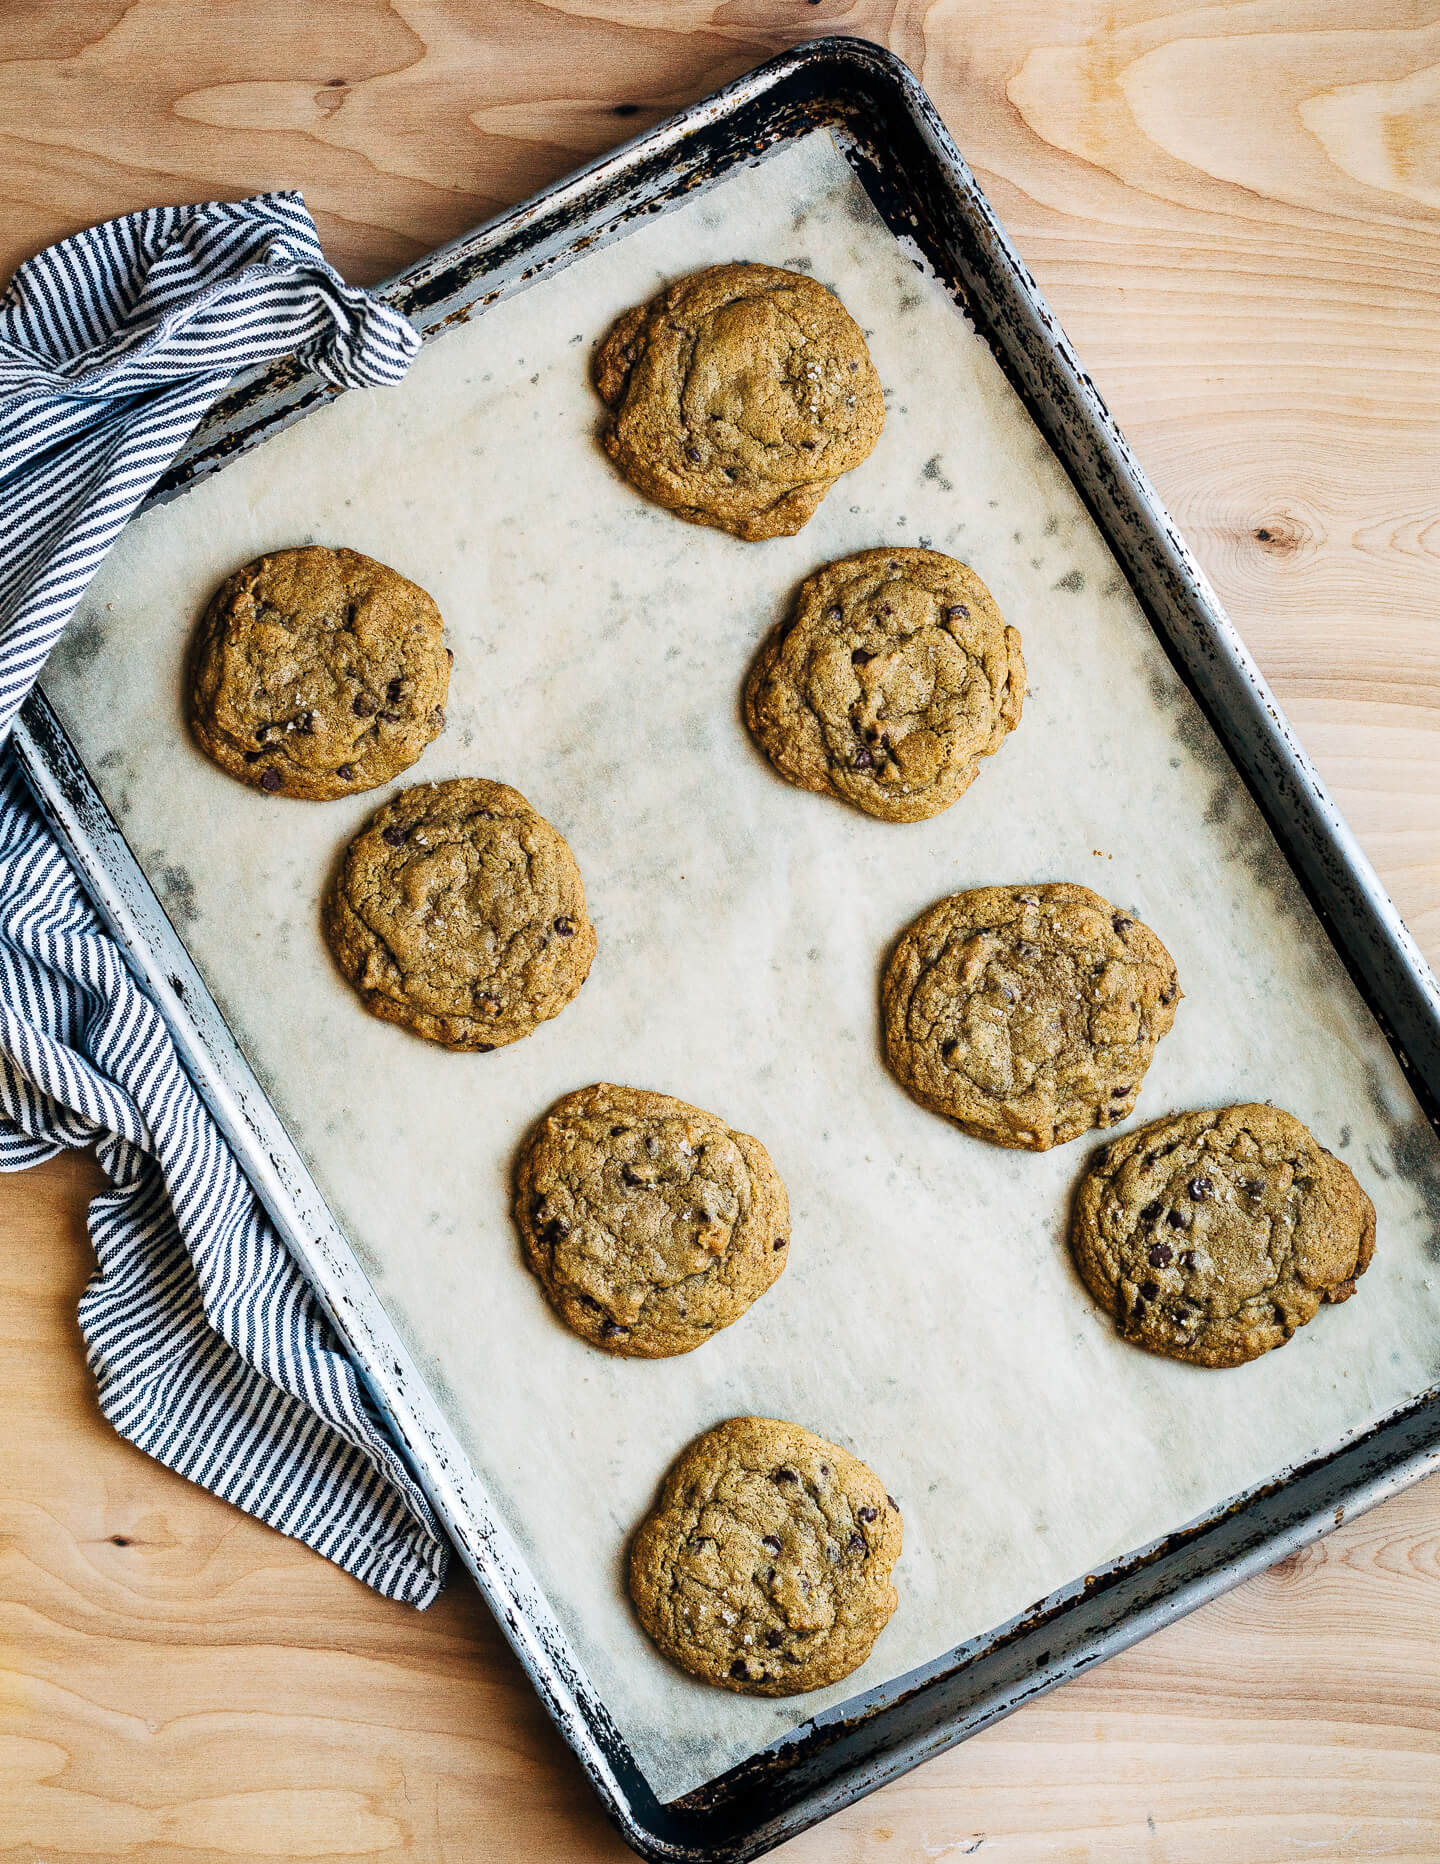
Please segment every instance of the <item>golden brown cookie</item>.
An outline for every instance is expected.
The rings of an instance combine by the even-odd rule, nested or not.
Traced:
[[[923,820],[949,807],[974,782],[980,758],[993,754],[1018,723],[1027,684],[1019,634],[1003,618],[978,574],[957,560],[926,548],[868,550],[826,565],[802,584],[791,615],[770,634],[752,668],[745,692],[746,723],[777,770],[799,788],[834,795],[879,819],[902,822]]]
[[[753,541],[794,534],[809,520],[836,479],[869,456],[885,421],[882,391],[861,332],[838,298],[812,278],[764,264],[717,265],[682,278],[652,300],[625,313],[597,348],[593,380],[610,413],[602,431],[603,446],[624,477],[651,500],[686,519]]]
[[[269,793],[322,801],[373,788],[411,766],[443,727],[450,663],[439,612],[429,594],[387,566],[352,550],[309,546],[269,553],[232,574],[214,595],[198,627],[190,653],[187,687],[189,724],[198,746],[229,775]]]
[[[1123,1338],[1152,1352],[1213,1368],[1236,1367],[1284,1343],[1326,1303],[1346,1301],[1375,1253],[1375,1213],[1370,1200],[1348,1168],[1322,1147],[1295,1116],[1269,1105],[1246,1105],[1169,1116],[1119,1138],[1097,1156],[1077,1193],[1071,1231],[1072,1254],[1091,1295],[1111,1314]]]
[[[486,1051],[521,1039],[566,1007],[588,975],[596,944],[579,872],[565,839],[517,791],[497,782],[469,778],[410,787],[380,809],[348,845],[321,912],[325,936],[338,965],[372,1014],[453,1049]]]
[[[863,1664],[899,1601],[889,1576],[901,1551],[903,1524],[898,1506],[863,1462],[798,1425],[771,1419],[738,1416],[695,1439],[667,1473],[658,1503],[636,1534],[630,1556],[629,1587],[642,1626],[668,1659],[702,1680],[746,1695],[787,1696],[833,1684]]]
[[[916,1100],[974,1136],[1007,1146],[1038,1151],[1121,1121],[1132,1111],[1156,1044],[1171,1029],[1180,992],[1173,959],[1149,927],[1082,885],[1055,884],[984,887],[941,899],[904,930],[889,962],[881,989],[884,1039],[891,1070]]]
[[[737,1319],[777,1278],[784,1267],[790,1234],[787,1192],[763,1144],[694,1106],[662,1094],[602,1083],[565,1095],[530,1131],[518,1157],[514,1211],[526,1258],[557,1314],[582,1339],[616,1355],[655,1358],[691,1351]]]

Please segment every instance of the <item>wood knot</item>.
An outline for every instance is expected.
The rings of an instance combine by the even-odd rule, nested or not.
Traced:
[[[1252,530],[1253,539],[1269,555],[1284,558],[1292,557],[1313,546],[1316,540],[1312,528],[1301,519],[1289,513],[1281,513],[1267,518]]]

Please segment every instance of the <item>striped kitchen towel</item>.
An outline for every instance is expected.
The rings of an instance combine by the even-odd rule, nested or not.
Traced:
[[[403,377],[420,339],[397,311],[343,282],[326,262],[300,196],[272,193],[246,201],[144,211],[77,234],[20,267],[0,304],[0,1170],[18,1170],[92,1143],[112,1188],[92,1201],[88,1220],[99,1267],[80,1302],[80,1321],[104,1414],[122,1435],[175,1470],[318,1550],[384,1594],[425,1607],[443,1587],[450,1549],[324,1316],[182,1068],[167,1029],[101,924],[28,794],[7,741],[19,706],[118,533],[238,370],[293,354],[339,387],[390,385]]]

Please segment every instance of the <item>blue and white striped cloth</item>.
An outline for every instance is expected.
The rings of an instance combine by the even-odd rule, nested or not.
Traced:
[[[425,1607],[443,1586],[450,1549],[323,1315],[182,1068],[160,1014],[139,988],[30,799],[10,749],[0,747],[0,1170],[18,1170],[92,1143],[113,1188],[93,1200],[88,1219],[99,1267],[79,1308],[102,1411],[121,1434],[175,1470],[321,1552],[384,1594]],[[294,354],[337,386],[382,386],[402,379],[420,339],[399,313],[342,280],[326,263],[301,197],[273,193],[246,201],[142,211],[67,239],[19,268],[0,304],[0,746],[54,643],[119,532],[237,370]]]

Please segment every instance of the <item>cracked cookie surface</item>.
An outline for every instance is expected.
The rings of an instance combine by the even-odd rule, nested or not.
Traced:
[[[974,781],[980,759],[994,753],[1019,721],[1027,683],[1019,633],[1006,624],[980,576],[960,561],[930,549],[870,550],[827,564],[802,585],[790,616],[766,639],[746,683],[745,706],[748,727],[776,769],[799,788],[834,795],[880,820],[919,821],[949,808]]]
[[[732,1131],[713,1115],[667,1095],[603,1083],[563,1096],[526,1137],[517,1163],[514,1214],[528,1263],[558,1316],[580,1337],[614,1355],[654,1358],[688,1352],[737,1319],[780,1276],[788,1251],[790,1228],[787,1192],[764,1146],[748,1134]]]
[[[884,419],[883,393],[861,331],[833,293],[805,274],[759,264],[717,265],[682,278],[649,302],[625,313],[601,342],[592,361],[594,382],[609,411],[601,441],[620,473],[646,497],[686,519],[752,541],[794,534],[808,521],[838,477],[863,462],[879,438]]]
[[[896,1077],[915,1099],[974,1136],[1014,1148],[1042,1150],[1129,1117],[1157,1043],[1171,1028],[1180,991],[1174,961],[1152,929],[1082,885],[1056,884],[984,887],[948,897],[921,914],[902,934],[887,967],[882,986],[882,1019],[887,1058]]]
[[[380,809],[349,843],[321,911],[324,934],[338,965],[372,1014],[453,1049],[486,1051],[521,1039],[559,1012],[577,994],[589,971],[596,944],[578,868],[564,838],[515,789],[482,778],[412,786]]]
[[[262,792],[325,801],[376,787],[411,766],[443,728],[450,664],[440,612],[427,592],[385,565],[352,550],[310,546],[269,553],[231,574],[212,598],[194,636],[188,665],[187,704],[190,727],[198,746],[224,771]]]
[[[1272,1106],[1244,1105],[1170,1116],[1117,1139],[1099,1155],[1077,1191],[1070,1246],[1083,1281],[1125,1339],[1150,1351],[1211,1368],[1236,1367],[1283,1344],[1325,1304],[1346,1301],[1375,1253],[1375,1213],[1370,1200],[1348,1168],[1323,1148],[1298,1118]]]
[[[798,1694],[836,1682],[863,1664],[899,1601],[890,1575],[902,1548],[901,1511],[872,1471],[854,1456],[797,1425],[771,1418],[732,1418],[691,1443],[669,1470],[657,1505],[633,1539],[629,1573],[630,1593],[643,1627],[665,1656],[697,1678],[740,1693],[770,1696]]]

